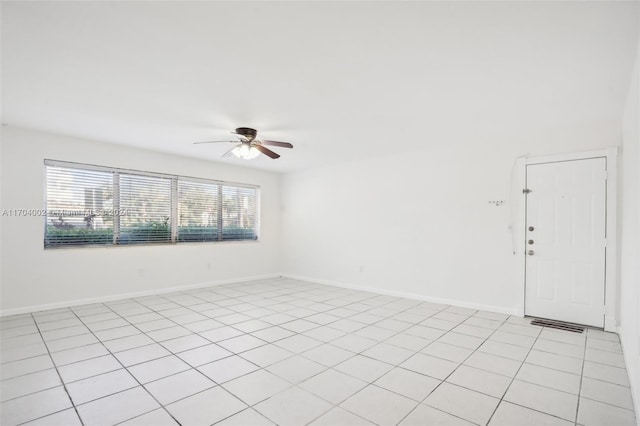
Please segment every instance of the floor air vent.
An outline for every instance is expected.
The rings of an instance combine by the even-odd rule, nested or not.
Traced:
[[[585,327],[581,325],[559,321],[544,319],[535,318],[531,321],[531,325],[535,325],[540,326],[557,329],[568,331],[576,333],[582,333],[585,329]]]

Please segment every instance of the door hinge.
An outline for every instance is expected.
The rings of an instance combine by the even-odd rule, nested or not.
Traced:
[[[607,239],[604,239],[604,246],[606,249],[607,245]]]
[[[525,194],[531,193],[533,191],[530,189],[526,188],[522,190],[522,193]]]

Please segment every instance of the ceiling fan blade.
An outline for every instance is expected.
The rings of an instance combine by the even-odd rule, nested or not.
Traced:
[[[289,148],[293,148],[293,145],[290,143],[286,142],[282,142],[266,140],[260,140],[260,142],[264,145],[276,146],[280,147]]]
[[[233,143],[238,141],[232,141],[226,140],[224,141],[210,141],[194,142],[194,144],[201,144],[218,143]]]
[[[254,147],[261,152],[266,155],[273,159],[276,159],[280,157],[280,155],[263,146],[259,144],[255,144]]]
[[[226,158],[231,156],[233,151],[233,150],[237,148],[237,146],[234,146],[222,155],[221,158]]]

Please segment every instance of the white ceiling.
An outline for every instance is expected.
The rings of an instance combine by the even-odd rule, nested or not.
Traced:
[[[555,126],[558,121],[575,125],[594,120],[618,120],[622,113],[638,38],[638,2],[244,2],[171,1],[159,2],[55,2],[2,2],[2,122],[13,125],[215,160],[230,147],[224,144],[192,145],[196,141],[227,138],[229,130],[242,125],[258,128],[261,137],[295,143],[294,150],[277,149],[283,157],[275,161],[262,157],[249,163],[236,159],[224,160],[276,171],[288,171],[366,156],[375,156],[403,150],[409,151],[449,144],[464,144],[495,139],[504,141],[535,128]]]

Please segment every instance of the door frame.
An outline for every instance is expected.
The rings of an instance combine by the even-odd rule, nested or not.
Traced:
[[[596,158],[605,158],[607,174],[606,187],[606,238],[605,261],[605,306],[604,331],[617,332],[618,300],[619,291],[617,280],[617,189],[618,147],[612,147],[606,149],[582,152],[533,157],[521,157],[516,160],[516,168],[517,172],[512,192],[516,214],[513,219],[514,245],[514,250],[519,268],[519,290],[521,303],[515,308],[520,316],[525,316],[526,270],[525,241],[526,197],[521,190],[525,188],[526,176],[526,166],[529,165],[568,161]]]

